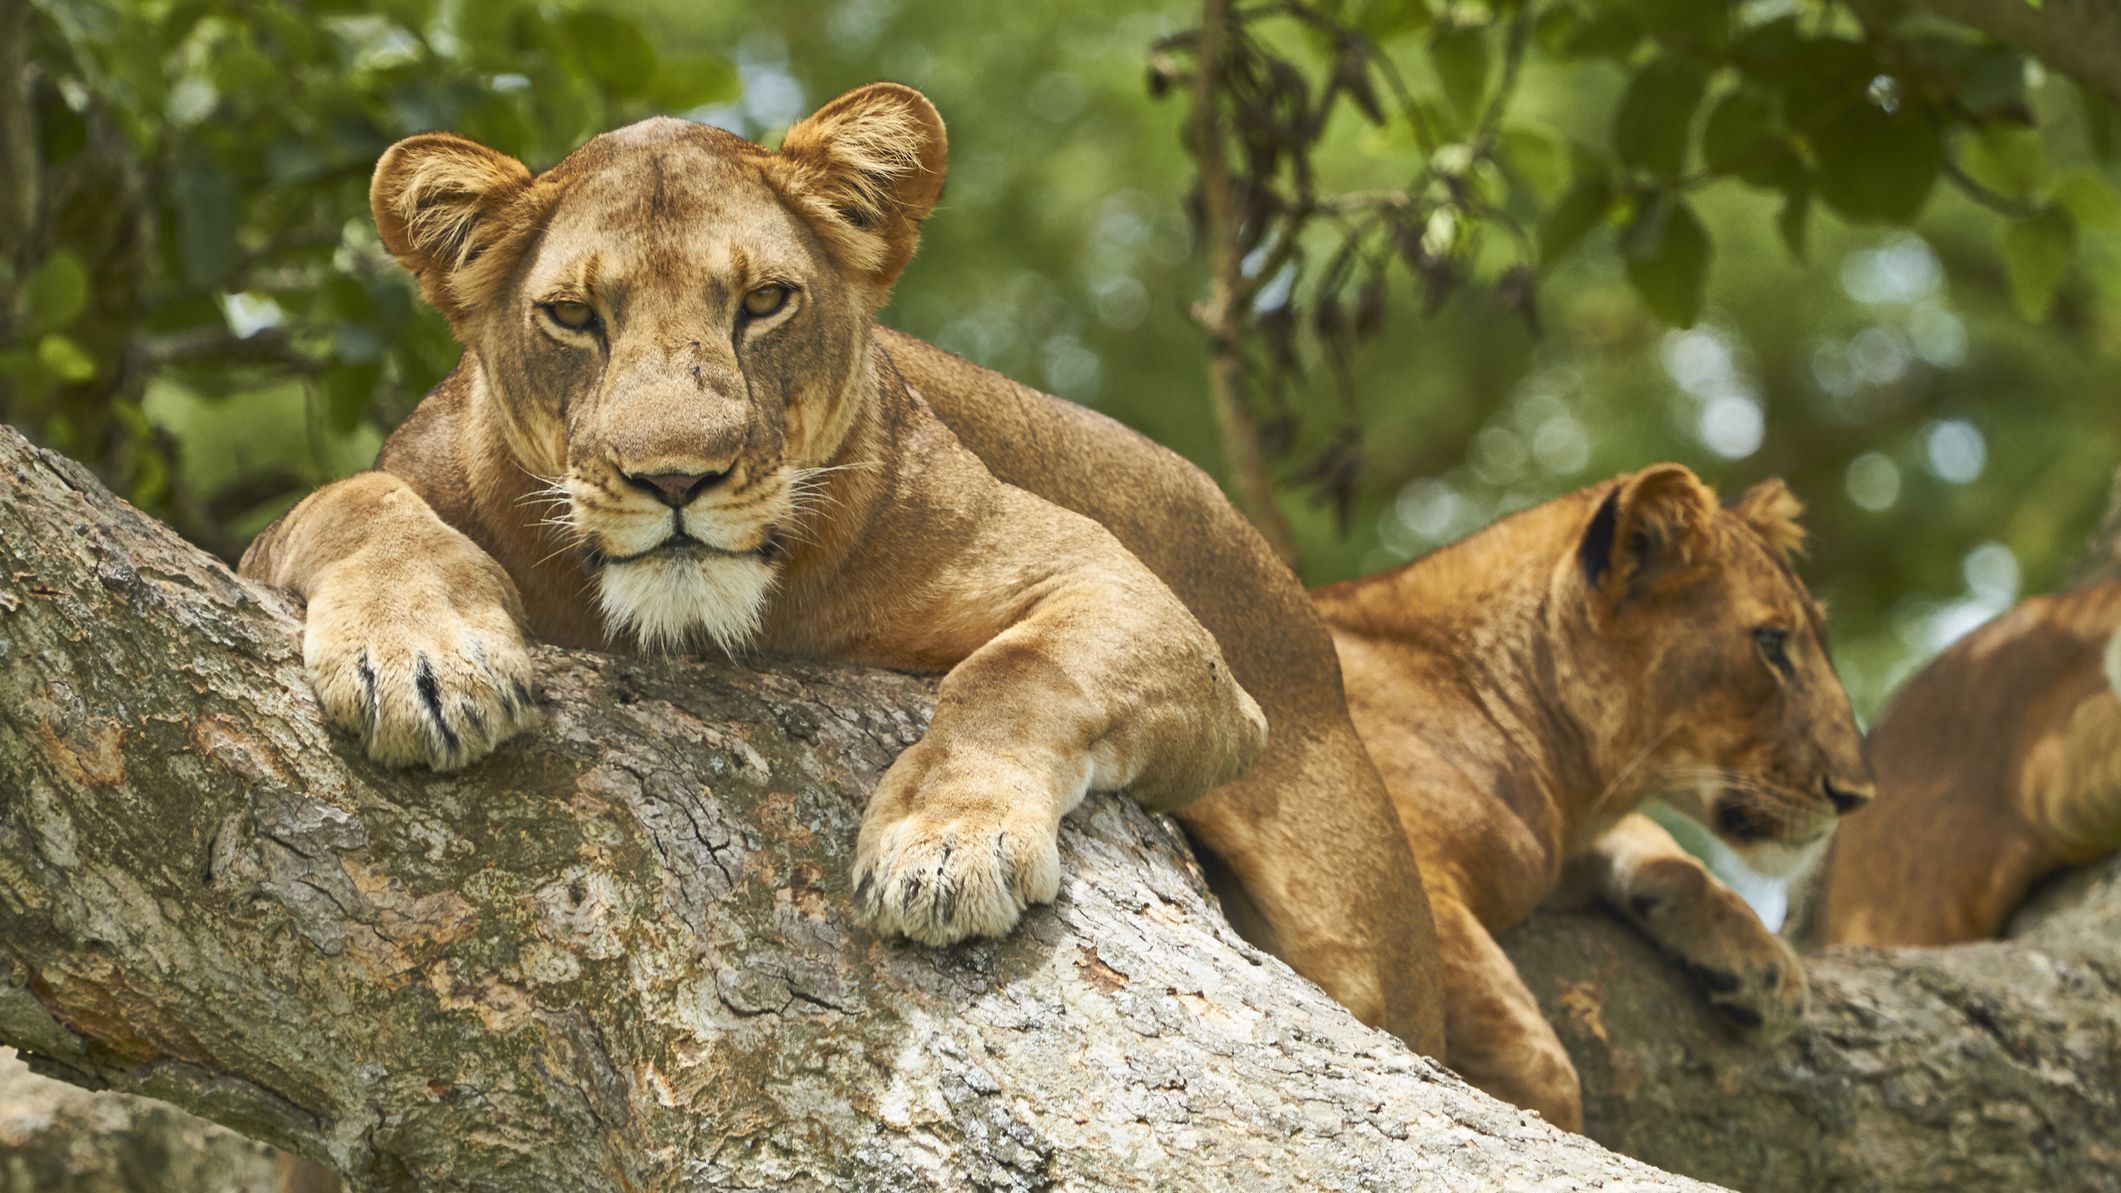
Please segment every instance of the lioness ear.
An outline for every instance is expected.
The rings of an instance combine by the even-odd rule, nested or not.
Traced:
[[[772,170],[783,191],[821,234],[840,265],[868,286],[873,306],[879,306],[918,245],[919,225],[934,206],[942,190],[947,160],[947,138],[940,114],[920,92],[898,84],[876,83],[848,92],[789,129]]]
[[[1772,478],[1753,486],[1728,507],[1751,527],[1774,549],[1787,560],[1804,549],[1807,533],[1797,520],[1805,506],[1779,478]]]
[[[397,260],[416,277],[427,300],[456,324],[464,314],[491,299],[503,268],[493,250],[520,228],[513,215],[534,178],[528,168],[514,158],[452,133],[423,133],[396,143],[381,157],[371,183],[371,209],[383,242]]]
[[[1601,501],[1579,544],[1579,560],[1588,586],[1620,602],[1691,574],[1696,565],[1701,539],[1717,509],[1713,494],[1685,466],[1662,463],[1622,479]]]

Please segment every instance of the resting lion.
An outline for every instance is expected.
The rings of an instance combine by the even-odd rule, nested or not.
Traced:
[[[1899,691],[1870,733],[1869,748],[1880,794],[1875,806],[1838,833],[1818,900],[1823,943],[1928,947],[1995,937],[2037,880],[2058,870],[2095,861],[2121,847],[2121,580],[2030,599],[1953,644]]]
[[[1493,936],[1526,918],[1571,865],[1590,888],[1691,970],[1717,1008],[1740,1025],[1771,1035],[1791,1028],[1805,1010],[1805,979],[1792,951],[1636,806],[1653,796],[1696,818],[1765,868],[1781,869],[1870,796],[1871,781],[1846,697],[1824,650],[1822,613],[1791,569],[1788,556],[1801,542],[1797,502],[1778,481],[1756,486],[1726,510],[1687,469],[1667,463],[1529,509],[1406,567],[1314,591],[1339,648],[1352,712],[1392,795],[1426,883],[1445,968],[1446,1061],[1482,1089],[1580,1131],[1580,1092],[1574,1066]]]
[[[1441,1046],[1441,1004],[1420,881],[1344,706],[1330,641],[1298,584],[1201,471],[1129,430],[871,323],[941,191],[946,153],[942,121],[918,92],[884,83],[845,94],[790,130],[777,153],[706,126],[656,119],[596,138],[545,174],[451,134],[420,134],[389,150],[375,173],[372,204],[384,240],[466,345],[463,361],[388,441],[376,469],[315,493],[252,545],[242,569],[308,598],[304,656],[327,715],[388,763],[465,766],[531,723],[529,637],[593,649],[724,649],[946,671],[930,733],[891,767],[866,810],[853,895],[879,929],[934,943],[1006,931],[1026,905],[1056,897],[1058,819],[1090,790],[1126,788],[1149,806],[1180,811],[1239,924],[1364,1017],[1434,1054]]]

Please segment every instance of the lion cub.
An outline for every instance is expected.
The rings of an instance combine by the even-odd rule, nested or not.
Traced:
[[[600,649],[751,651],[944,672],[930,730],[885,773],[864,814],[855,864],[855,900],[879,929],[936,944],[1008,931],[1026,906],[1056,897],[1058,821],[1090,791],[1126,789],[1152,809],[1177,807],[1240,775],[1262,748],[1267,725],[1210,634],[1150,569],[1095,521],[999,481],[906,386],[872,324],[941,191],[946,153],[942,119],[918,91],[881,83],[843,95],[789,131],[778,153],[707,126],[657,118],[595,138],[545,173],[451,133],[419,134],[389,149],[374,174],[371,205],[383,241],[465,345],[461,362],[387,442],[374,470],[317,491],[259,537],[243,559],[243,573],[297,590],[307,601],[303,658],[325,714],[385,763],[459,767],[485,755],[531,720],[529,639]]]
[[[1480,1088],[1580,1131],[1581,1095],[1573,1064],[1493,936],[1524,919],[1573,864],[1601,897],[1689,967],[1719,1011],[1767,1036],[1790,1031],[1806,1007],[1805,980],[1794,953],[1636,806],[1661,797],[1770,869],[1785,868],[1872,794],[1871,780],[1847,700],[1826,653],[1821,611],[1791,569],[1801,506],[1778,481],[1758,485],[1727,509],[1687,468],[1664,463],[1535,507],[1403,568],[1315,590],[1314,599],[1335,635],[1354,719],[1391,793],[1429,894],[1441,947],[1446,999],[1445,1060]]]
[[[1934,946],[1995,937],[2038,880],[2058,870],[2090,863],[2121,849],[2121,580],[2030,599],[1959,640],[1907,683],[1883,711],[1868,740],[1882,798],[1873,809],[1836,836],[1819,899],[1823,944]]]

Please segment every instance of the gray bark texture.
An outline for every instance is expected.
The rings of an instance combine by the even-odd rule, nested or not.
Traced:
[[[1093,798],[1063,834],[1064,893],[1007,940],[938,951],[886,942],[849,923],[845,875],[862,800],[888,762],[921,732],[933,692],[928,679],[829,666],[742,667],[542,651],[542,731],[460,775],[381,771],[324,731],[303,679],[295,611],[104,492],[85,470],[0,428],[0,1037],[49,1077],[164,1100],[268,1142],[324,1159],[368,1190],[955,1189],[1455,1189],[1694,1188],[1490,1100],[1346,1014],[1283,966],[1239,942],[1211,907],[1182,843],[1128,800]]]
[[[2113,1190],[2121,1187],[2121,861],[2071,879],[2021,920],[2031,925],[2010,940],[1932,949],[1831,949],[1806,955],[1812,1008],[1797,1035],[1769,1048],[1739,1039],[1715,1020],[1675,966],[1617,920],[1601,912],[1548,909],[1502,940],[1569,1049],[1583,1079],[1587,1134],[1610,1148],[1698,1178],[1757,1193],[1829,1190]]]

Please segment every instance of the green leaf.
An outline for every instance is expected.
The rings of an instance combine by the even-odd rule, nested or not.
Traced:
[[[90,280],[86,268],[74,253],[62,247],[54,249],[29,276],[23,287],[23,309],[32,327],[43,330],[62,328],[72,323],[85,309],[89,294]]]
[[[1811,209],[1811,189],[1801,178],[1798,184],[1786,192],[1784,203],[1777,215],[1777,228],[1786,247],[1793,259],[1801,261],[1806,258],[1808,246],[1809,220]]]
[[[704,106],[729,102],[739,97],[741,89],[737,69],[728,59],[709,54],[686,54],[666,57],[660,62],[647,96],[650,103],[664,110],[678,112]]]
[[[1756,159],[1764,158],[1773,147],[1778,132],[1771,97],[1751,87],[1741,87],[1725,94],[1711,110],[1702,130],[1701,147],[1704,164],[1711,170],[1720,173],[1738,173],[1750,167]]]
[[[1677,178],[1685,167],[1691,122],[1705,88],[1706,76],[1700,67],[1684,59],[1664,55],[1652,59],[1639,70],[1628,85],[1614,119],[1613,142],[1621,160],[1667,180]]]
[[[1505,130],[1500,136],[1500,156],[1511,174],[1528,188],[1541,205],[1550,204],[1568,183],[1570,178],[1568,155],[1564,146],[1547,133],[1521,126]]]
[[[2064,176],[2055,186],[2051,197],[2079,226],[2103,230],[2121,227],[2121,199],[2107,180],[2094,170],[2081,168]]]
[[[98,372],[97,362],[78,344],[64,334],[53,332],[43,336],[38,345],[38,361],[50,372],[66,383],[79,383],[92,379]]]
[[[1838,213],[1855,222],[1908,222],[1921,209],[1941,170],[1943,155],[1935,126],[1907,105],[1892,113],[1865,102],[1814,128],[1811,142],[1819,167],[1815,183],[1820,197]]]
[[[207,161],[193,161],[177,169],[174,182],[176,236],[179,261],[186,281],[208,285],[222,280],[233,264],[237,243],[238,205],[232,180]]]
[[[1697,320],[1702,303],[1711,245],[1705,229],[1686,202],[1670,192],[1661,192],[1645,203],[1621,238],[1628,278],[1651,312],[1661,321],[1674,327],[1689,327]]]
[[[1960,161],[1963,169],[1979,183],[2007,196],[2022,198],[2032,195],[2041,183],[2045,167],[2045,152],[2040,134],[2035,130],[1998,123],[1991,123],[1971,130],[1963,140]]]
[[[2021,54],[2004,46],[1988,45],[1979,47],[1960,71],[1956,93],[1957,104],[1969,113],[1980,116],[2026,111],[2026,60]]]
[[[1646,34],[1633,14],[1616,4],[1598,2],[1586,12],[1581,7],[1566,9],[1572,19],[1542,17],[1540,28],[1542,45],[1558,59],[1587,58],[1626,59]]]
[[[1547,211],[1538,228],[1539,251],[1542,264],[1550,265],[1560,260],[1602,220],[1612,205],[1613,192],[1604,178],[1587,178],[1579,182],[1558,202]]]
[[[560,37],[570,47],[589,76],[606,94],[624,99],[644,95],[657,70],[655,48],[643,32],[629,21],[603,12],[583,10],[570,13],[560,22]]]
[[[2029,319],[2042,319],[2050,308],[2074,256],[2075,227],[2067,214],[2057,208],[2049,208],[2034,216],[2012,222],[2003,229],[2002,246],[2011,293],[2020,311]]]
[[[1477,116],[1485,93],[1489,66],[1487,42],[1482,29],[1472,26],[1453,26],[1439,29],[1430,44],[1430,55],[1443,90],[1461,118],[1469,121]]]
[[[344,435],[358,426],[371,405],[382,371],[382,363],[378,360],[359,364],[339,364],[325,370],[321,376],[328,427],[337,434]]]

